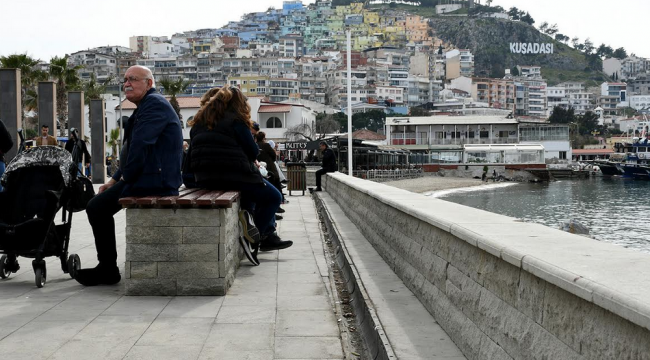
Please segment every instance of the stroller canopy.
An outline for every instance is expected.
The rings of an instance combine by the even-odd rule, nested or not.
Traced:
[[[70,153],[64,149],[56,146],[38,146],[26,150],[18,155],[8,164],[5,172],[0,180],[3,185],[5,185],[12,172],[22,168],[44,166],[58,166],[66,187],[70,186],[73,179],[72,175],[76,168]]]

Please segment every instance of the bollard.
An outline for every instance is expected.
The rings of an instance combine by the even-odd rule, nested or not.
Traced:
[[[105,136],[106,132],[104,100],[91,100],[90,107],[91,143],[91,174],[93,184],[104,184],[106,180],[105,151]]]
[[[19,145],[17,130],[22,127],[22,122],[21,83],[21,71],[18,69],[0,69],[0,118],[11,135],[14,145],[5,155],[5,159],[7,163],[15,156]]]
[[[58,135],[57,129],[56,106],[56,85],[53,81],[38,82],[38,111],[39,125],[37,131],[39,134],[43,125],[47,125],[49,127],[52,136],[57,137]]]

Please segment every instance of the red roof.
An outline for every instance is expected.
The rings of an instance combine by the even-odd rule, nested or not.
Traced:
[[[365,129],[361,129],[356,131],[352,134],[354,139],[369,140],[385,140],[386,136],[377,133],[370,130]]]
[[[177,97],[178,104],[181,109],[188,108],[200,108],[200,97]],[[126,98],[122,103],[122,110],[132,110],[136,109],[136,105],[128,100]],[[168,100],[172,97],[168,96],[164,96]],[[117,105],[115,109],[120,109]]]
[[[259,108],[258,113],[286,113],[291,112],[292,105],[261,105]]]

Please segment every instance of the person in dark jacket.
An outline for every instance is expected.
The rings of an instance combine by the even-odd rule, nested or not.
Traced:
[[[2,176],[5,170],[6,166],[5,159],[4,155],[13,147],[14,143],[11,135],[6,128],[1,119],[0,121],[0,177]],[[0,193],[4,189],[0,183]]]
[[[65,150],[71,153],[74,163],[78,164],[79,170],[83,172],[84,166],[86,163],[90,163],[91,157],[87,149],[86,143],[82,140],[77,138],[78,134],[73,136],[72,133],[65,145]],[[77,148],[77,152],[73,154],[74,148],[76,142]],[[83,161],[85,155],[85,161]]]
[[[322,191],[321,184],[321,176],[326,173],[338,171],[337,170],[336,158],[333,151],[329,147],[325,141],[320,141],[319,146],[321,151],[322,161],[322,168],[316,171],[316,189],[311,188],[309,192],[316,191]]]
[[[121,280],[117,262],[114,216],[121,208],[119,201],[120,197],[139,196],[159,196],[178,195],[178,189],[182,182],[181,177],[182,146],[183,138],[178,116],[168,101],[155,91],[153,75],[148,68],[141,66],[132,66],[126,71],[123,85],[126,98],[138,106],[129,119],[126,130],[118,169],[109,181],[100,187],[97,195],[88,203],[86,211],[95,239],[99,263],[96,268],[79,270],[74,278],[83,285],[115,284]]]
[[[276,189],[282,193],[282,183],[280,182],[280,178],[276,168],[275,162],[277,158],[276,152],[270,144],[266,140],[266,133],[260,130],[255,136],[258,145],[260,149],[257,159],[260,162],[266,163],[266,168],[268,172],[268,180]],[[278,207],[278,213],[285,213],[284,209]],[[276,220],[282,220],[282,216],[276,215]],[[282,195],[283,199],[284,202],[284,195]]]
[[[259,149],[251,133],[253,124],[250,118],[250,107],[241,91],[234,87],[225,86],[219,89],[199,111],[191,122],[190,145],[188,160],[198,186],[203,188],[223,190],[237,190],[241,192],[241,208],[253,215],[252,224],[249,216],[242,212],[247,218],[242,223],[244,227],[244,235],[249,242],[257,245],[258,240],[248,234],[246,226],[255,226],[259,232],[260,250],[264,251],[284,249],[291,246],[294,242],[281,240],[275,232],[274,217],[282,198],[280,192],[261,176],[256,161]]]

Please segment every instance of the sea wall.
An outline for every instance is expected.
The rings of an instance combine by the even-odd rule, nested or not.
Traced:
[[[468,359],[650,359],[650,256],[616,246],[542,226],[456,204],[338,173],[332,173],[323,177],[324,188],[390,266],[446,331]]]

